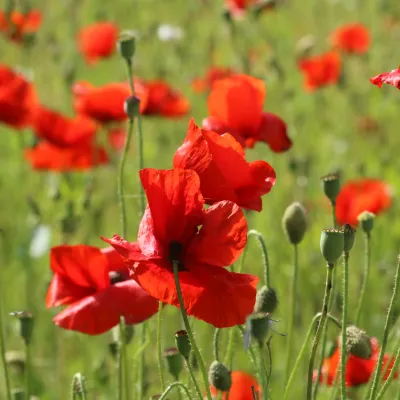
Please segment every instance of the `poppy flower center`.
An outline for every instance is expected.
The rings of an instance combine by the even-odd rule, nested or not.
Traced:
[[[114,285],[118,283],[123,282],[128,279],[122,274],[122,273],[114,271],[110,271],[108,274],[109,276],[111,286],[112,285]]]
[[[180,271],[184,271],[186,270],[183,264],[182,258],[183,248],[183,247],[181,243],[176,241],[172,241],[169,246],[169,258],[172,264],[175,262],[179,263],[178,264],[178,270]]]

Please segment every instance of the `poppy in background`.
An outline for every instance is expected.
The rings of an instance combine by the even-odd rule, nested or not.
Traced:
[[[330,39],[332,45],[337,49],[346,53],[363,54],[367,52],[369,48],[371,39],[369,31],[366,26],[360,23],[350,24],[344,25],[338,28],[331,34]]]
[[[228,10],[232,17],[237,18],[243,17],[245,13],[253,8],[257,8],[262,11],[265,10],[269,10],[275,8],[275,1],[271,0],[272,1],[262,0],[225,0],[225,6],[227,10]]]
[[[127,136],[127,132],[123,128],[119,127],[114,127],[108,131],[108,141],[111,146],[114,150],[121,150],[124,148],[126,136]]]
[[[35,90],[31,82],[30,82],[21,74],[14,71],[10,68],[8,66],[0,65],[0,121],[17,129],[22,129],[31,123],[32,115],[37,103],[37,98]]]
[[[393,86],[400,90],[400,67],[398,68],[393,70],[389,72],[382,73],[374,77],[370,78],[370,82],[375,85],[376,85],[380,88],[382,87],[383,83],[392,85]]]
[[[262,207],[261,196],[269,192],[275,183],[276,177],[275,171],[267,162],[259,161],[248,163],[245,159],[244,151],[240,144],[228,133],[221,135],[212,131],[207,131],[196,126],[194,120],[191,118],[185,140],[181,147],[176,151],[173,162],[175,168],[188,169],[196,171],[200,178],[200,188],[207,204],[213,204],[218,201],[229,200],[244,208],[261,211]]]
[[[228,327],[244,323],[254,307],[258,277],[246,274],[232,273],[224,268],[237,260],[245,247],[247,239],[247,223],[242,211],[237,205],[229,201],[221,201],[204,210],[204,200],[200,190],[200,179],[195,171],[178,169],[166,170],[145,169],[140,171],[140,176],[148,201],[148,205],[139,227],[137,244],[132,244],[117,235],[110,239],[103,239],[114,247],[126,261],[132,276],[149,294],[161,301],[179,307],[173,271],[173,262],[178,263],[180,282],[184,304],[188,314],[205,321],[217,327]]]
[[[254,387],[254,391],[261,399],[261,388],[256,378],[249,374],[241,371],[232,371],[231,373],[232,385],[229,391],[229,395],[225,391],[222,395],[222,400],[241,400],[253,400],[252,387]],[[215,387],[211,386],[211,394],[217,398],[218,392]]]
[[[282,152],[286,151],[291,147],[292,143],[288,136],[285,122],[279,117],[271,113],[264,113],[263,110],[266,93],[265,85],[263,81],[248,75],[238,74],[231,77],[219,80],[215,82],[208,98],[208,109],[210,116],[204,119],[202,124],[204,129],[211,130],[220,134],[229,133],[244,147],[253,147],[255,143],[261,141],[267,143],[274,152]]]
[[[336,201],[336,213],[338,224],[342,225],[349,224],[354,226],[358,225],[358,221],[357,217],[364,211],[368,211],[374,214],[378,214],[384,211],[391,205],[392,199],[390,188],[386,183],[376,179],[365,178],[348,182],[343,185]]]
[[[47,293],[46,302],[46,307],[57,307],[63,305],[69,306],[52,319],[54,323],[62,328],[81,332],[86,334],[93,335],[104,333],[118,324],[122,314],[127,324],[137,324],[148,319],[157,312],[159,302],[148,294],[133,280],[128,277],[121,259],[116,252],[108,249],[104,251],[92,246],[80,245],[73,246],[59,246],[52,248],[50,255],[50,267],[54,274]],[[120,258],[119,262],[115,255]]]
[[[226,78],[234,75],[235,74],[231,68],[214,66],[208,69],[204,77],[194,78],[191,84],[194,91],[198,93],[205,92],[211,90],[213,83],[220,79]]]
[[[78,47],[88,64],[94,64],[101,59],[110,57],[116,51],[117,39],[118,41],[119,28],[114,23],[108,22],[98,22],[81,29],[77,36]]]
[[[18,42],[22,41],[25,35],[30,35],[36,33],[41,25],[42,21],[42,17],[41,13],[37,10],[32,10],[25,14],[18,11],[12,11],[9,18],[4,11],[0,11],[0,30],[8,37],[12,40]]]
[[[299,61],[299,68],[304,76],[304,86],[306,90],[311,92],[326,86],[336,84],[339,80],[341,72],[341,68],[342,64],[340,56],[337,52],[333,51],[317,56],[304,58]]]

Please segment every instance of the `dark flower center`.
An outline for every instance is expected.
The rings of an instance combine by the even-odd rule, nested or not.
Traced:
[[[110,284],[113,285],[114,285],[117,283],[123,282],[128,279],[121,272],[111,271],[109,273]]]
[[[178,264],[178,270],[180,271],[184,271],[186,270],[183,264],[182,258],[183,248],[182,244],[178,242],[174,241],[172,241],[169,246],[169,258],[172,264],[175,262]]]

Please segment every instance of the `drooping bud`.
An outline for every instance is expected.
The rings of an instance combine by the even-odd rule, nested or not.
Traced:
[[[364,331],[353,325],[351,325],[346,328],[346,349],[347,353],[352,354],[360,358],[366,359],[370,359],[372,352],[372,348],[370,338]]]
[[[307,228],[306,212],[303,206],[299,202],[295,202],[288,206],[283,216],[282,223],[283,228],[286,235],[291,244],[295,245],[301,242],[303,238]]]
[[[278,304],[278,300],[277,295],[275,289],[266,287],[268,286],[262,286],[257,292],[255,305],[254,310],[257,313],[261,312],[262,313],[272,313],[276,308]]]
[[[118,42],[117,46],[119,51],[121,55],[126,61],[130,63],[135,53],[136,47],[136,39],[134,33],[131,31],[123,31],[120,36]]]
[[[164,351],[163,354],[164,359],[166,364],[166,367],[168,371],[174,378],[177,382],[179,380],[179,376],[181,371],[182,371],[183,366],[182,357],[178,349],[174,347],[173,348],[169,348]]]
[[[214,361],[211,365],[209,369],[209,380],[210,384],[214,386],[218,391],[226,392],[230,389],[232,384],[231,373],[225,365],[218,361]]]
[[[254,313],[250,315],[247,319],[248,328],[250,331],[251,337],[254,337],[257,341],[260,347],[262,347],[268,334],[270,325],[270,319],[267,313],[259,312],[258,313]]]
[[[25,392],[24,390],[20,388],[15,388],[17,389],[12,389],[11,394],[11,396],[12,400],[25,400]]]
[[[181,330],[175,333],[175,338],[176,346],[180,354],[188,361],[189,357],[191,351],[191,347],[192,347],[186,330]]]
[[[328,264],[334,264],[342,254],[344,249],[344,232],[334,229],[326,229],[321,232],[320,245],[321,252]]]
[[[31,341],[33,330],[34,324],[34,320],[33,315],[31,312],[27,311],[23,311],[19,312],[13,312],[9,314],[18,318],[19,322],[19,329],[20,335],[24,341],[25,345],[29,345]]]
[[[372,213],[367,211],[363,211],[365,212],[360,213],[357,218],[363,231],[367,234],[369,234],[372,230],[374,226],[374,224],[375,214]]]
[[[77,373],[73,376],[72,385],[72,391],[73,397],[84,394],[87,395],[86,385],[85,378],[81,373]]]
[[[346,224],[343,231],[344,233],[344,252],[347,253],[351,250],[354,244],[355,235],[356,231],[348,224]]]
[[[130,120],[134,120],[135,117],[139,114],[140,104],[140,99],[135,96],[129,96],[125,101],[124,106],[124,110],[126,114],[129,118]]]
[[[339,175],[335,174],[329,174],[321,178],[323,186],[323,190],[325,194],[328,198],[330,200],[331,204],[335,204],[336,203],[336,199],[340,191],[340,179]]]

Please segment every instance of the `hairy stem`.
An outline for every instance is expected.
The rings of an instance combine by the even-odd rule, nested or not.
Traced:
[[[346,371],[346,357],[347,353],[346,348],[346,332],[348,313],[348,270],[349,252],[345,252],[343,259],[343,296],[342,319],[341,346],[340,357],[340,384],[341,400],[346,400],[346,387],[345,383]]]
[[[365,251],[364,272],[363,281],[360,294],[358,307],[357,308],[355,320],[355,325],[359,325],[363,305],[364,303],[366,292],[369,275],[370,270],[371,258],[371,237],[370,233],[365,233]]]

